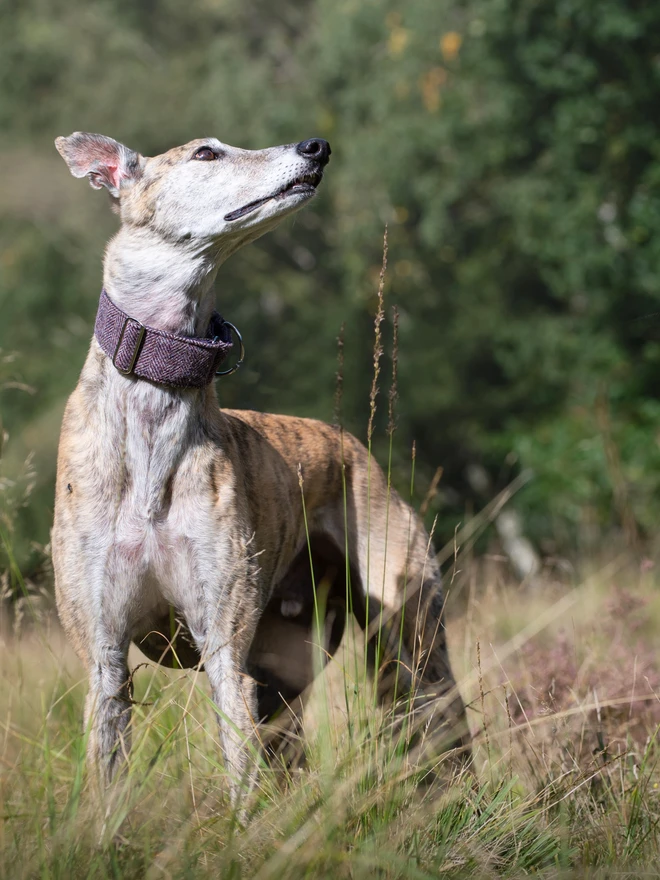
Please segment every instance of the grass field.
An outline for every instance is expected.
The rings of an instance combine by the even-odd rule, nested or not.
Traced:
[[[506,582],[506,567],[498,558],[468,562],[449,574],[450,644],[475,739],[474,775],[464,772],[431,786],[419,787],[420,767],[409,764],[397,748],[388,717],[373,708],[353,650],[353,636],[316,685],[303,721],[308,742],[306,767],[292,771],[265,766],[243,822],[229,808],[214,719],[203,675],[144,666],[136,669],[134,746],[126,779],[118,785],[102,819],[84,784],[82,709],[85,686],[80,668],[48,612],[37,625],[25,615],[18,633],[5,621],[1,645],[0,742],[0,875],[9,878],[403,877],[656,876],[659,872],[660,776],[655,732],[660,721],[660,673],[655,650],[660,641],[660,593],[652,564],[635,565],[623,556],[561,580],[550,573],[532,597]]]

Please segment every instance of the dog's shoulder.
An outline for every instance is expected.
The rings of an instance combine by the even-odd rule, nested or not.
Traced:
[[[355,447],[363,446],[352,435],[341,431],[340,427],[315,419],[246,410],[223,410],[222,414],[226,419],[227,428],[233,433],[265,442],[280,451],[289,450],[306,451],[324,456],[334,456],[339,454],[342,444],[346,444],[352,453]]]

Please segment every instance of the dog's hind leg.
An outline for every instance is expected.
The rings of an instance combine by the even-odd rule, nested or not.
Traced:
[[[414,739],[426,754],[453,751],[463,760],[470,757],[470,736],[463,702],[457,687],[449,659],[446,639],[444,597],[440,576],[433,561],[431,568],[412,582],[412,594],[399,612],[391,616],[409,664],[410,673],[407,693],[399,691],[410,717],[415,733]],[[387,658],[381,658],[383,679],[392,682],[393,671],[387,669]]]
[[[444,600],[440,572],[429,536],[415,513],[394,490],[388,490],[380,470],[373,469],[371,498],[362,483],[353,484],[348,498],[350,558],[358,583],[353,586],[357,619],[367,630],[367,655],[370,667],[378,680],[378,692],[382,701],[395,701],[397,716],[404,717],[412,745],[424,743],[424,755],[456,749],[457,754],[468,756],[470,739],[463,703],[451,668],[446,641]]]
[[[382,603],[378,597],[371,596],[367,629],[367,656],[370,668],[377,679],[378,696],[384,704],[394,704],[398,730],[404,731],[409,744],[426,766],[435,756],[452,751],[462,764],[470,757],[470,736],[463,703],[451,667],[447,648],[444,615],[444,600],[439,573],[433,573],[427,577],[417,576],[409,579],[406,600],[401,600],[398,607]]]

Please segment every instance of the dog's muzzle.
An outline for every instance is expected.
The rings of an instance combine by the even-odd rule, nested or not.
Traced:
[[[323,178],[323,168],[327,165],[331,152],[329,143],[323,139],[315,138],[301,142],[296,147],[296,152],[301,156],[310,161],[310,168],[298,175],[279,190],[265,197],[253,201],[225,215],[224,220],[230,222],[246,216],[273,199],[282,199],[291,194],[308,192],[311,196]]]

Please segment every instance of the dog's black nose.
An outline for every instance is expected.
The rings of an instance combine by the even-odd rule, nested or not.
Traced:
[[[304,157],[318,161],[322,165],[327,164],[331,153],[330,144],[326,141],[319,138],[314,138],[302,142],[297,145],[297,152]]]

